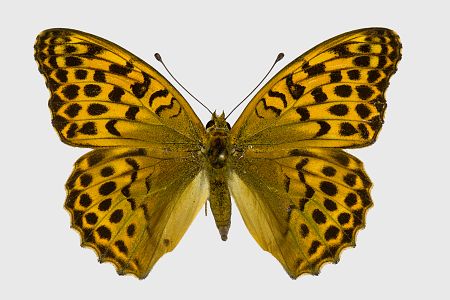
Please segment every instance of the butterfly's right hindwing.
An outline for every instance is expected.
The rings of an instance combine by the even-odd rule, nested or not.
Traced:
[[[362,163],[356,158],[338,149],[311,149],[297,149],[290,151],[279,151],[259,153],[251,151],[239,159],[239,165],[235,165],[230,181],[230,189],[247,227],[254,238],[263,249],[272,253],[280,262],[291,277],[296,278],[304,273],[318,274],[322,265],[326,262],[337,262],[342,249],[355,245],[356,232],[365,225],[365,215],[372,202],[369,192],[371,187],[371,183],[364,170]]]

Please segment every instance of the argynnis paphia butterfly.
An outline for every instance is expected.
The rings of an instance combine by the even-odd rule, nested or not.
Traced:
[[[35,47],[35,57],[52,95],[48,103],[52,113],[52,123],[64,143],[79,147],[95,148],[78,160],[66,185],[67,195],[65,206],[71,215],[73,227],[81,233],[82,245],[95,249],[101,262],[107,261],[114,264],[119,274],[130,273],[144,279],[160,257],[175,247],[203,205],[208,200],[222,239],[226,239],[230,223],[232,194],[248,229],[260,246],[277,258],[291,277],[295,278],[304,273],[318,274],[324,262],[337,262],[342,249],[355,244],[355,235],[365,224],[366,211],[372,204],[370,193],[371,183],[360,160],[340,149],[364,147],[373,143],[382,125],[386,103],[384,93],[401,57],[401,44],[395,32],[382,28],[368,28],[345,33],[320,44],[293,61],[276,75],[255,95],[231,129],[223,115],[213,114],[205,128],[183,96],[158,72],[140,59],[115,44],[93,35],[70,29],[49,29],[38,35]]]

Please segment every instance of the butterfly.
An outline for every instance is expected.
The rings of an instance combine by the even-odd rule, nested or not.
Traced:
[[[231,217],[232,195],[247,228],[258,244],[276,258],[292,278],[308,273],[317,275],[325,262],[337,262],[342,249],[355,245],[355,235],[365,224],[366,211],[372,206],[370,191],[372,184],[360,160],[341,149],[366,147],[374,142],[382,126],[386,106],[385,91],[401,57],[401,43],[396,32],[383,28],[367,28],[344,33],[319,44],[284,67],[258,91],[231,128],[224,114],[214,114],[205,127],[185,99],[173,85],[150,65],[114,43],[87,33],[70,29],[48,29],[39,34],[35,44],[35,57],[51,95],[48,103],[52,116],[52,123],[62,142],[74,146],[94,149],[78,159],[66,184],[67,195],[65,206],[71,216],[71,224],[81,235],[82,245],[94,249],[100,262],[112,262],[119,274],[133,274],[141,279],[145,278],[161,256],[174,249],[203,205],[208,201],[221,238],[227,240]]]

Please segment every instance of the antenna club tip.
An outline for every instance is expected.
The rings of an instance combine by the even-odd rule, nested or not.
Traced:
[[[277,62],[284,58],[284,53],[280,52],[278,55],[276,60]]]
[[[155,53],[154,56],[156,59],[157,60],[161,62],[162,62],[162,58],[160,54],[159,53]]]

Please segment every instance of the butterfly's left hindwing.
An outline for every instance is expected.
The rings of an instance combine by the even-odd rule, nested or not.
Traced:
[[[202,164],[186,152],[159,152],[149,148],[121,148],[96,149],[86,154],[77,161],[73,172],[66,184],[68,195],[64,206],[71,214],[73,227],[80,233],[83,245],[94,249],[98,255],[100,262],[108,261],[114,264],[119,274],[130,273],[144,279],[158,259],[164,254],[174,249],[207,198],[208,188],[205,172],[201,169]]]

